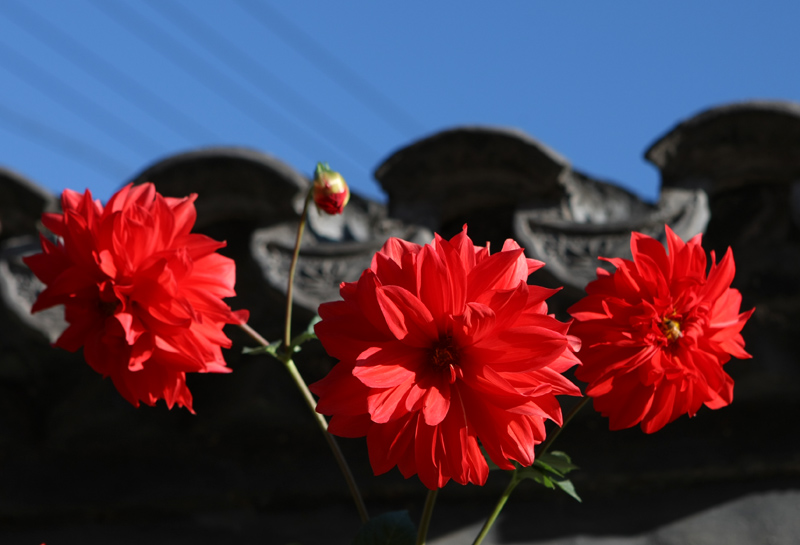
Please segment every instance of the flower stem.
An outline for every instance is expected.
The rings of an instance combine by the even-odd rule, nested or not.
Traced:
[[[238,323],[239,327],[245,331],[248,335],[261,345],[265,347],[269,346],[269,342],[250,326],[246,323]]]
[[[416,545],[425,545],[433,510],[438,492],[438,489],[433,489],[428,491],[417,535]]]
[[[536,456],[541,456],[548,452],[553,443],[563,430],[573,418],[592,398],[588,396],[584,396],[579,403],[574,406],[564,419],[562,425],[553,432],[542,445]]]
[[[328,425],[324,416],[316,411],[316,402],[304,381],[292,359],[288,359],[285,363],[285,366],[304,398],[323,434],[333,454],[346,481],[362,522],[365,523],[369,520],[369,516],[353,475],[335,438],[327,431]]]
[[[472,545],[480,545],[492,527],[499,514],[505,505],[508,499],[513,491],[522,479],[518,475],[518,474],[515,470],[512,474],[511,480],[498,501],[494,509],[487,520]]]
[[[293,284],[300,248],[308,213],[309,204],[312,198],[313,192],[313,186],[305,198],[303,210],[299,222],[295,246],[289,272],[289,276],[287,288],[287,301],[285,315],[284,344],[284,350],[289,351],[291,339],[291,326],[293,295]]]
[[[299,372],[291,357],[293,349],[291,345],[291,327],[293,296],[293,286],[297,263],[310,203],[313,195],[313,185],[307,193],[298,226],[297,236],[290,267],[287,288],[284,337],[284,350],[281,359],[304,398],[323,434],[344,476],[362,522],[366,523],[369,519],[366,508],[351,471],[334,437],[327,431],[328,425],[325,417],[316,411],[316,402]]]
[[[295,384],[300,391],[307,405],[310,409],[328,444],[346,481],[362,522],[366,523],[369,519],[366,508],[351,471],[335,439],[327,430],[328,425],[324,416],[316,412],[316,402],[292,359],[287,357],[279,357]],[[264,347],[269,346],[269,342],[247,324],[238,324],[241,328],[257,342]]]
[[[369,519],[368,513],[351,471],[335,439],[328,431],[328,424],[324,416],[316,411],[316,402],[291,357],[294,348],[291,344],[291,328],[293,293],[293,283],[309,206],[313,193],[313,186],[306,196],[302,213],[299,222],[296,240],[288,277],[283,350],[275,355],[284,365],[304,399],[328,444],[347,483],[350,492],[353,498],[362,523],[366,523]],[[240,324],[240,327],[262,346],[268,347],[270,343],[247,324]]]
[[[511,480],[496,505],[480,532],[473,543],[473,545],[480,545],[490,530],[499,514],[513,491],[522,480],[519,475],[516,469],[512,474]],[[582,400],[574,406],[564,419],[562,425],[553,432],[543,444],[536,456],[541,456],[548,452],[557,437],[573,418],[591,399],[589,396],[585,396]]]

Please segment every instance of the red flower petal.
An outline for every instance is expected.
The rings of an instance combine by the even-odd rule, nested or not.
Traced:
[[[378,289],[376,293],[377,301],[390,330],[395,337],[407,344],[419,347],[430,347],[433,341],[437,340],[439,336],[431,313],[423,303],[407,290],[394,286],[387,286]]]

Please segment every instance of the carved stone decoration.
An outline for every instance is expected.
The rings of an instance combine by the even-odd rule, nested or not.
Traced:
[[[55,342],[67,326],[64,316],[63,308],[59,306],[50,308],[31,315],[31,308],[38,295],[45,287],[23,262],[23,257],[37,253],[41,251],[41,246],[36,236],[20,237],[5,242],[0,245],[0,300],[5,308],[3,313],[9,313],[17,320],[29,328],[38,332],[46,338],[48,342]],[[8,329],[2,335],[8,335]]]
[[[506,238],[514,238],[525,248],[528,255],[546,263],[543,283],[574,288],[565,298],[577,298],[588,281],[594,278],[599,256],[630,256],[630,232],[639,230],[664,240],[664,224],[668,223],[681,237],[688,238],[703,231],[708,220],[707,200],[702,191],[673,189],[664,193],[656,206],[645,203],[633,194],[612,184],[594,179],[572,170],[567,160],[534,139],[518,131],[493,128],[469,127],[445,131],[413,144],[395,153],[378,168],[375,175],[389,195],[389,213],[406,221],[413,219],[448,237],[456,233],[467,222],[471,237],[479,244],[489,241],[500,246]]]
[[[32,315],[30,309],[38,294],[45,287],[22,261],[22,257],[41,251],[37,226],[42,213],[56,211],[58,207],[57,199],[46,191],[17,173],[0,168],[0,302],[2,313],[8,315],[11,320],[42,335],[50,342],[54,342],[66,327],[62,308],[54,308]],[[11,338],[19,335],[20,331],[11,332],[9,323],[0,336]]]
[[[666,243],[664,224],[668,224],[684,241],[703,231],[709,218],[707,199],[705,192],[698,190],[670,189],[663,191],[657,204],[649,205],[641,201],[634,195],[620,188],[589,179],[577,173],[572,173],[565,181],[569,197],[557,208],[537,208],[521,209],[515,213],[515,238],[525,248],[528,255],[546,263],[545,270],[555,277],[559,284],[575,288],[577,298],[589,281],[595,280],[597,267],[613,270],[611,266],[599,260],[597,256],[631,258],[630,241],[632,232],[636,230]]]
[[[320,213],[311,206],[298,260],[294,288],[294,302],[308,314],[314,316],[320,303],[339,299],[339,284],[344,281],[357,281],[364,269],[369,267],[374,254],[389,237],[397,237],[421,244],[429,243],[434,235],[423,227],[405,225],[387,217],[385,208],[379,204],[354,195],[341,215],[332,216]],[[297,221],[256,230],[251,238],[251,253],[260,266],[266,280],[273,289],[285,296],[288,280],[288,274],[296,238]]]

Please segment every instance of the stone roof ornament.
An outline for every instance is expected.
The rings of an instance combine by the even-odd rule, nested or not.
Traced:
[[[309,210],[307,224],[298,260],[293,299],[295,304],[303,309],[307,315],[314,315],[320,303],[339,299],[339,284],[344,281],[357,281],[364,269],[369,267],[374,254],[389,237],[397,237],[421,244],[429,243],[434,235],[425,227],[410,225],[388,217],[385,206],[353,194],[348,204],[340,215],[328,215],[313,209]],[[299,217],[289,222],[259,229],[252,233],[250,251],[270,286],[280,294],[285,295],[288,279],[288,274],[295,242]]]
[[[48,192],[23,176],[8,169],[0,168],[0,315],[9,317],[3,320],[3,330],[0,334],[0,345],[21,342],[31,334],[43,336],[49,342],[55,341],[67,325],[60,308],[46,310],[32,315],[30,311],[33,303],[44,286],[21,260],[24,256],[42,251],[39,241],[39,225],[41,213],[58,211],[58,200]]]
[[[283,162],[267,154],[243,148],[210,148],[169,157],[152,165],[133,178],[133,183],[154,182],[162,194],[181,197],[196,191],[200,196],[195,203],[198,211],[197,229],[227,241],[242,269],[245,255],[254,260],[268,289],[276,301],[285,294],[290,263],[303,202],[311,185],[309,178]],[[313,316],[320,302],[338,299],[338,286],[343,281],[355,281],[370,263],[372,255],[391,235],[428,243],[433,236],[429,231],[388,218],[385,206],[354,195],[343,213],[333,216],[310,210],[296,273],[294,301],[302,310],[300,317],[307,320],[309,315]],[[274,317],[278,322],[282,312]],[[263,286],[252,293],[263,291]]]
[[[518,205],[526,202],[555,203],[563,192],[558,183],[559,175],[570,167],[567,160],[546,146],[520,131],[493,127],[461,127],[440,132],[413,143],[393,153],[376,170],[374,175],[388,195],[389,215],[402,221],[422,225],[447,237],[460,231],[463,223],[468,222],[471,236],[477,243],[488,240],[496,244],[511,235],[511,215]]]
[[[707,200],[701,190],[672,189],[663,193],[655,205],[645,203],[633,194],[611,183],[595,179],[572,169],[568,161],[556,152],[520,131],[500,128],[466,127],[447,130],[414,143],[394,153],[376,171],[375,175],[389,195],[389,213],[405,221],[415,221],[447,236],[454,234],[467,222],[474,240],[501,244],[505,238],[512,237],[525,247],[527,255],[547,263],[545,271],[554,277],[552,283],[580,290],[595,276],[598,255],[630,257],[630,232],[636,230],[664,239],[664,223],[669,223],[679,235],[686,238],[703,231],[708,220]]]
[[[218,147],[197,150],[170,156],[151,165],[129,180],[136,184],[152,181],[163,195],[181,197],[197,192],[200,197],[195,203],[198,213],[197,228],[202,229],[215,223],[235,221],[250,223],[254,226],[263,226],[286,221],[298,216],[302,208],[302,199],[300,195],[308,185],[308,180],[284,162],[266,153],[239,147]]]
[[[782,101],[750,101],[711,108],[681,122],[657,140],[645,153],[645,158],[660,169],[663,187],[703,188],[711,195],[748,184],[770,182],[791,182],[800,179],[800,104]]]
[[[587,283],[595,279],[597,267],[613,269],[606,263],[598,260],[598,256],[631,258],[630,243],[632,231],[641,232],[666,243],[664,224],[669,225],[684,241],[704,231],[709,218],[708,201],[704,191],[676,188],[663,190],[656,204],[645,203],[633,194],[615,185],[590,178],[573,170],[561,179],[566,194],[558,206],[521,208],[515,214],[515,236],[530,256],[545,262],[547,271],[568,288],[582,292]]]
[[[746,305],[758,307],[749,329],[753,338],[752,353],[757,357],[761,345],[769,357],[761,359],[760,364],[771,371],[761,381],[774,380],[777,388],[787,388],[793,381],[779,378],[786,362],[775,356],[773,347],[797,335],[797,325],[800,321],[800,229],[800,104],[781,101],[749,101],[712,108],[682,121],[655,142],[646,153],[646,158],[660,168],[663,188],[700,188],[708,193],[712,220],[704,237],[704,245],[721,255],[730,245],[736,257],[736,287],[743,291]]]

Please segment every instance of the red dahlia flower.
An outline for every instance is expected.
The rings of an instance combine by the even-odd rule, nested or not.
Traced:
[[[584,365],[575,372],[578,379],[588,383],[587,395],[591,396],[596,410],[609,417],[611,430],[627,428],[640,423],[643,431],[651,434],[683,414],[694,415],[703,404],[713,409],[729,405],[733,395],[733,380],[722,368],[731,356],[749,358],[740,331],[754,309],[740,314],[741,294],[730,286],[736,270],[730,248],[719,263],[715,263],[715,254],[711,252],[711,268],[707,275],[706,258],[699,234],[686,244],[666,226],[669,255],[658,241],[640,233],[633,233],[631,241],[633,261],[616,258],[602,258],[618,268],[613,274],[598,268],[598,279],[587,285],[587,296],[568,310],[575,319],[571,331],[582,341],[581,358]]]
[[[566,334],[569,326],[547,315],[546,299],[556,291],[525,284],[529,274],[544,264],[525,257],[522,249],[513,240],[507,240],[501,252],[491,255],[488,248],[474,246],[465,229],[448,242],[437,235],[432,244],[422,247],[396,238],[389,239],[357,282],[341,283],[342,300],[321,305],[316,333],[329,354],[340,361],[325,378],[310,387],[320,398],[317,411],[331,416],[330,432],[345,437],[366,436],[371,465],[377,475],[397,466],[405,478],[417,473],[428,489],[442,488],[451,478],[457,482],[484,484],[489,470],[478,444],[479,439],[491,459],[503,469],[513,469],[512,459],[527,467],[534,462],[534,446],[545,438],[544,420],[548,418],[561,425],[562,415],[555,394],[581,395],[579,389],[560,374],[578,362]]]
[[[220,349],[232,345],[222,331],[224,324],[246,322],[247,311],[233,312],[220,298],[234,296],[235,265],[232,260],[215,253],[224,243],[190,231],[196,219],[195,194],[182,199],[162,197],[150,183],[134,187],[128,185],[115,194],[104,208],[88,191],[83,195],[67,189],[62,194],[62,214],[43,214],[42,223],[60,239],[57,245],[42,236],[43,252],[26,258],[25,262],[39,279],[47,285],[33,306],[32,312],[63,303],[68,327],[54,345],[73,352],[83,346],[85,360],[97,372],[110,377],[120,394],[136,407],[141,402],[151,405],[163,398],[171,409],[174,403],[192,410],[192,396],[185,383],[185,372],[229,372]]]

